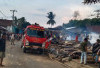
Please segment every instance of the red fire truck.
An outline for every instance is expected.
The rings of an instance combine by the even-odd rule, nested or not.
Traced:
[[[33,25],[31,25],[27,26],[25,30],[24,35],[22,42],[23,53],[24,52],[25,54],[28,50],[32,51],[36,50],[40,51],[44,49],[47,50],[49,45],[51,44],[51,40],[50,39],[51,35],[49,32],[48,34],[44,27],[42,27],[37,24]]]

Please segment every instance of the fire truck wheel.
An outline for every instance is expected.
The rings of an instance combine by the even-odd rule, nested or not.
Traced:
[[[26,48],[24,46],[23,51],[25,54],[26,52]]]
[[[43,49],[38,49],[38,54],[43,54]]]

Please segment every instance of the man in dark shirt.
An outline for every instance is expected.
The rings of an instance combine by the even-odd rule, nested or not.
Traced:
[[[87,59],[87,45],[88,39],[86,38],[85,37],[84,42],[82,42],[80,46],[81,48],[81,59],[80,63],[83,63],[83,61],[85,65],[87,62],[86,63]]]
[[[93,57],[97,57],[95,59],[96,65],[98,61],[98,57],[97,53],[100,48],[100,40],[98,38],[97,41],[95,44],[94,43],[92,49]]]
[[[6,43],[6,34],[4,32],[0,39],[0,66],[5,66],[3,65],[2,65],[3,59],[5,56],[5,49],[6,45],[5,47]]]

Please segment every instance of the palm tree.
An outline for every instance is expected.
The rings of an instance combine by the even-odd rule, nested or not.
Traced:
[[[99,2],[100,4],[100,0],[84,0],[83,4],[84,3],[85,4],[89,4],[90,2],[90,4],[94,3],[94,4]]]
[[[52,12],[46,13],[49,15],[47,16],[49,19],[50,20],[46,23],[52,26],[51,27],[56,23],[54,20],[55,16],[56,15],[52,13],[54,12]]]

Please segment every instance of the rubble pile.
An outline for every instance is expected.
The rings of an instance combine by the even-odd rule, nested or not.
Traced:
[[[58,44],[52,44],[49,51],[49,57],[52,59],[56,59],[61,62],[71,61],[73,59],[79,59],[81,55],[81,50],[80,52],[79,47],[80,45],[78,41],[77,43],[74,41],[65,41],[65,43],[63,42],[62,44],[61,42]],[[90,52],[88,52],[88,57],[87,57],[89,61],[94,61],[94,59],[92,57],[92,53]]]

